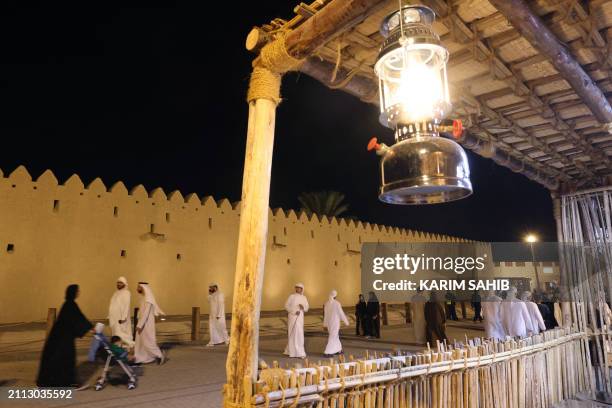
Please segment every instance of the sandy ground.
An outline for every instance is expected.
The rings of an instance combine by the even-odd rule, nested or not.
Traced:
[[[54,401],[9,401],[6,397],[9,388],[24,387],[33,387],[44,337],[44,324],[0,325],[0,407],[81,407],[100,408],[123,407],[149,407],[153,408],[170,407],[184,408],[203,407],[220,407],[222,399],[221,392],[225,379],[226,346],[207,348],[202,345],[208,340],[206,322],[202,322],[202,342],[190,342],[190,321],[176,317],[157,324],[158,340],[167,349],[169,360],[164,366],[147,365],[142,370],[137,389],[128,392],[124,384],[110,385],[97,393],[92,388],[74,393],[72,400]],[[401,312],[392,310],[389,315],[389,326],[383,327],[381,340],[368,340],[355,336],[353,326],[343,330],[343,344],[346,356],[362,357],[366,351],[384,353],[396,350],[419,351],[422,347],[414,343],[412,330],[404,324]],[[286,340],[286,319],[270,317],[261,319],[260,346],[260,358],[270,363],[276,360],[283,366],[292,366],[300,364],[300,360],[285,358],[282,354]],[[321,316],[308,316],[306,322],[306,347],[310,361],[324,360],[322,353],[327,339],[321,328]],[[92,337],[88,336],[77,342],[79,375],[83,381],[93,384],[101,371],[103,365],[86,362],[86,352]],[[450,322],[448,329],[449,338],[461,338],[483,336],[482,324],[468,321]]]

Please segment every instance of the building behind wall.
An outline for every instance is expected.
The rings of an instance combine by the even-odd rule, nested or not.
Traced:
[[[494,268],[496,277],[510,279],[519,290],[529,290],[537,287],[536,270],[542,287],[547,290],[554,286],[559,284],[560,280],[560,271],[558,262],[540,262],[510,261],[495,262]]]

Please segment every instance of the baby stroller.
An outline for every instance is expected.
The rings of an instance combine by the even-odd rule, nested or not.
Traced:
[[[97,391],[102,390],[105,386],[108,380],[108,376],[113,360],[119,365],[128,378],[128,384],[127,386],[128,390],[136,389],[137,383],[137,377],[133,369],[123,360],[124,356],[116,356],[111,349],[106,337],[101,333],[95,333],[94,337],[106,351],[107,355],[104,369],[102,374],[96,382],[95,389]]]

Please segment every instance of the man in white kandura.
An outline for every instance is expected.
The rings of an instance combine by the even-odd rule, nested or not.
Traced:
[[[117,290],[113,294],[110,301],[108,318],[111,331],[113,336],[118,336],[124,344],[130,348],[134,347],[134,342],[132,338],[130,315],[131,295],[128,289],[128,286],[126,278],[122,276],[117,279],[116,286]]]
[[[306,353],[304,347],[304,315],[309,309],[308,301],[304,295],[304,285],[298,282],[295,286],[295,293],[291,294],[287,300],[285,306],[285,308],[288,313],[288,343],[284,352],[288,357],[305,359]]]
[[[484,300],[482,304],[482,310],[484,321],[484,326],[486,337],[500,340],[504,340],[506,336],[501,318],[501,305],[502,299],[494,293],[496,291],[490,290],[487,297]]]
[[[521,298],[526,305],[531,319],[531,325],[533,330],[533,334],[539,334],[540,331],[545,331],[546,327],[542,316],[536,303],[531,301],[531,293],[528,291],[524,291]]]
[[[426,326],[424,310],[425,304],[427,301],[422,289],[417,289],[417,293],[410,298],[410,304],[412,311],[412,322],[414,333],[415,342],[421,344],[426,344]]]
[[[501,319],[505,334],[512,337],[526,337],[534,331],[531,323],[531,319],[525,303],[516,298],[517,288],[512,286],[507,292],[506,299],[501,303],[500,312]]]
[[[135,355],[135,363],[149,363],[157,360],[158,364],[163,364],[165,361],[165,356],[157,345],[156,340],[155,317],[161,315],[166,315],[157,304],[152,291],[147,282],[139,282],[137,290],[142,297],[142,301],[138,313],[138,320],[136,330]]]
[[[209,287],[209,295],[208,297],[210,309],[209,316],[209,324],[210,340],[206,347],[211,347],[220,344],[229,344],[229,339],[227,331],[226,324],[224,301],[224,295],[220,292],[217,283],[212,283]]]
[[[328,330],[328,341],[324,353],[326,357],[330,357],[333,355],[342,353],[342,346],[340,340],[339,334],[341,323],[343,321],[345,325],[349,325],[349,322],[345,314],[339,301],[336,300],[337,294],[336,290],[333,289],[328,300],[324,306],[324,317],[323,326]]]

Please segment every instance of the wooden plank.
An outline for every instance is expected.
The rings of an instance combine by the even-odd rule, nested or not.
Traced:
[[[307,20],[297,28],[290,32],[285,41],[288,53],[293,57],[297,59],[303,59],[312,55],[315,50],[349,28],[358,24],[371,14],[375,12],[387,2],[384,0],[333,0],[312,18]]]

